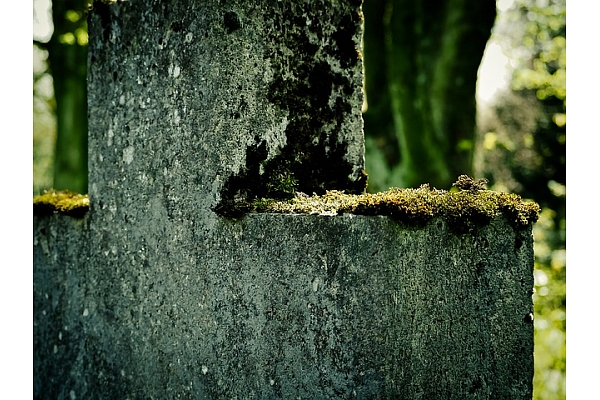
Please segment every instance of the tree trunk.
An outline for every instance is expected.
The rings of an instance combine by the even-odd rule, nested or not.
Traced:
[[[381,25],[385,30],[386,40],[387,78],[391,107],[400,156],[397,174],[393,179],[398,186],[415,186],[428,182],[437,187],[448,188],[458,175],[471,173],[473,143],[475,132],[475,96],[477,72],[495,17],[495,1],[469,2],[462,0],[440,0],[425,2],[412,2],[404,0],[391,0],[387,3],[386,17]],[[373,77],[367,63],[366,72],[366,87],[379,78]],[[370,43],[370,33],[367,25],[365,44]],[[367,100],[370,104],[369,94],[373,91],[367,91]]]
[[[87,4],[85,0],[67,1],[60,1],[54,0],[52,14],[53,14],[54,32],[48,45],[49,61],[53,79],[56,107],[57,132],[54,175],[54,188],[62,190],[66,189],[80,193],[87,193],[88,170],[87,165],[87,99],[86,86],[87,64],[87,40],[83,41],[76,36],[85,32],[86,26],[84,11]]]
[[[363,114],[366,138],[372,140],[374,147],[373,151],[380,152],[387,169],[391,169],[399,163],[400,159],[399,149],[395,131],[392,110],[390,106],[390,94],[388,90],[388,82],[386,48],[386,30],[384,26],[389,8],[387,0],[369,0],[363,3],[364,20],[363,59],[365,75],[368,79],[368,83],[365,87],[367,102],[367,108]],[[381,179],[381,172],[377,172],[377,176],[373,174],[369,177],[373,181],[371,187],[375,191],[388,189],[379,183]],[[372,158],[365,158],[367,170],[371,172],[373,168],[370,164]]]

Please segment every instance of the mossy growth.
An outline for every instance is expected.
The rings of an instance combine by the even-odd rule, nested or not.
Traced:
[[[392,188],[387,191],[373,194],[368,193],[359,195],[347,194],[342,191],[331,190],[322,195],[309,196],[302,193],[296,193],[295,197],[285,201],[261,198],[250,202],[233,202],[220,210],[222,215],[235,218],[240,217],[247,213],[272,213],[330,215],[352,214],[359,215],[386,215],[410,226],[421,226],[436,217],[440,217],[447,222],[451,228],[460,233],[466,233],[479,226],[484,225],[496,217],[502,215],[516,228],[523,228],[537,221],[540,208],[536,202],[526,202],[519,195],[492,191],[484,189],[484,180],[477,181],[462,175],[450,191],[434,189],[425,184],[416,189],[406,189]]]
[[[75,217],[83,217],[89,209],[89,199],[88,195],[75,194],[69,191],[56,191],[52,189],[46,191],[42,194],[34,197],[33,202],[34,215],[50,215],[56,213],[68,215]]]

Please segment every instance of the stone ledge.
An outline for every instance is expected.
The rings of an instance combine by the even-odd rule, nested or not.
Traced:
[[[291,200],[283,201],[268,199],[259,199],[252,202],[233,202],[221,203],[215,210],[218,214],[230,217],[239,217],[247,213],[273,213],[335,215],[347,214],[364,215],[385,215],[412,226],[424,224],[436,217],[440,217],[460,232],[468,231],[475,226],[489,223],[494,217],[504,215],[515,229],[525,227],[537,221],[540,209],[537,203],[524,201],[519,195],[485,190],[478,186],[476,181],[470,180],[473,184],[469,188],[451,191],[432,189],[426,183],[417,189],[404,189],[394,188],[387,191],[373,194],[352,195],[339,191],[329,191],[323,196],[309,196],[299,192]],[[459,188],[461,179],[454,185]]]
[[[33,209],[34,215],[50,215],[56,213],[68,215],[76,217],[81,217],[86,214],[89,208],[89,199],[88,195],[77,194],[69,191],[64,191],[48,190],[42,194],[34,197],[33,202]]]
[[[387,216],[250,214],[241,219],[217,218],[210,229],[200,219],[185,227],[180,221],[157,218],[129,220],[116,229],[94,210],[80,220],[58,214],[34,219],[34,297],[36,392],[51,398],[72,390],[78,398],[298,398],[464,398],[531,398],[533,333],[531,296],[533,253],[530,227],[515,231],[502,215],[467,235],[456,235],[448,224],[437,217],[419,229],[406,229],[403,224]]]
[[[485,190],[477,186],[476,181],[470,180],[475,184],[466,189],[459,189],[455,191],[432,189],[426,183],[417,189],[404,189],[394,188],[381,193],[355,195],[333,190],[322,196],[297,193],[295,197],[285,201],[273,199],[258,199],[251,202],[223,202],[214,209],[219,215],[231,218],[238,218],[249,213],[305,214],[313,215],[340,215],[344,214],[365,215],[382,215],[387,216],[411,226],[421,226],[439,216],[459,232],[466,232],[476,226],[486,224],[495,217],[503,215],[514,228],[524,228],[537,221],[541,209],[537,203],[524,201],[519,195]],[[81,195],[68,192],[58,192],[52,190],[34,198],[34,215],[43,215],[58,213],[79,217],[83,216],[89,209],[89,195]]]

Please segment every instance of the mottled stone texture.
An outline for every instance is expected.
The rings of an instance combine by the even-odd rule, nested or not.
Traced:
[[[363,192],[366,181],[363,177],[364,155],[361,110],[362,105],[361,14],[359,1],[270,0],[250,1],[187,0],[183,1],[130,1],[108,6],[98,3],[90,18],[89,116],[90,120],[90,194],[96,206],[114,197],[124,198],[153,194],[187,202],[191,209],[213,207],[222,200],[269,196],[284,197],[296,190],[310,194],[335,189],[356,193]]]
[[[339,189],[360,192],[362,168],[360,26],[360,2],[299,0],[261,1],[130,1],[108,6],[97,4],[90,17],[90,210],[81,220],[61,215],[34,217],[34,398],[43,399],[531,399],[533,370],[532,279],[533,258],[531,228],[515,229],[501,217],[468,234],[460,235],[439,219],[421,227],[407,227],[387,217],[249,214],[239,219],[224,218],[212,211],[222,200],[274,194],[290,181],[305,192]]]
[[[457,235],[439,219],[420,229],[409,229],[387,217],[343,216],[339,217],[253,214],[238,220],[217,219],[209,230],[197,216],[186,223],[172,218],[163,204],[155,203],[144,215],[109,230],[94,211],[81,221],[63,216],[35,218],[35,398],[63,398],[73,391],[77,398],[312,399],[530,399],[533,369],[532,282],[532,240],[530,230],[516,231],[501,217],[473,234]]]

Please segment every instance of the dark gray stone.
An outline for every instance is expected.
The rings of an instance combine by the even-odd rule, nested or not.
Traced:
[[[34,398],[39,399],[299,399],[531,399],[533,369],[532,278],[533,258],[531,227],[513,228],[502,216],[468,234],[458,234],[439,218],[420,228],[406,227],[388,217],[250,214],[238,219],[223,218],[213,211],[223,201],[275,194],[285,196],[290,188],[311,193],[331,189],[363,191],[362,82],[360,51],[360,1],[250,1],[129,1],[108,6],[97,2],[90,18],[89,120],[90,210],[81,220],[61,215],[34,216]]]
[[[161,196],[176,192],[177,201],[186,201],[192,208],[205,210],[226,199],[286,195],[298,191],[321,194],[326,190],[337,189],[360,194],[364,189],[364,143],[362,129],[362,61],[360,57],[362,15],[359,1],[246,1],[188,0],[167,2],[133,1],[104,6],[100,3],[90,17],[89,121],[90,137],[90,196],[96,206],[114,196],[129,198],[129,192],[157,193]]]
[[[532,241],[530,230],[515,231],[502,217],[473,234],[456,235],[439,219],[420,229],[408,229],[387,217],[273,215],[253,213],[240,220],[218,219],[209,232],[198,226],[198,218],[186,225],[170,219],[165,208],[149,217],[121,225],[119,231],[106,232],[91,213],[82,222],[63,216],[36,218],[35,243],[36,396],[55,398],[73,391],[77,398],[277,398],[504,399],[531,398],[533,331],[531,319]]]

